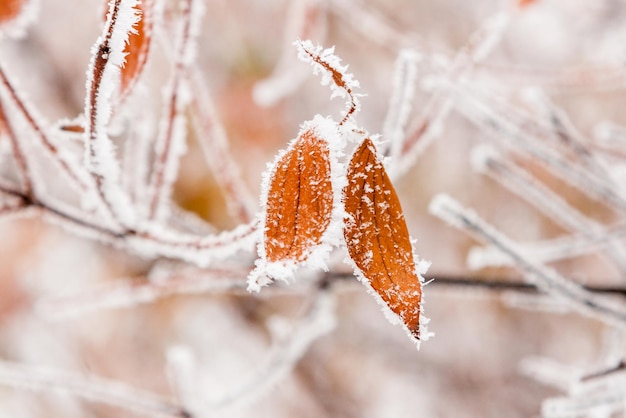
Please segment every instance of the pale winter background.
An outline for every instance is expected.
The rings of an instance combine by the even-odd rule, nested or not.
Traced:
[[[625,209],[626,116],[624,112],[626,2],[619,0],[586,1],[440,0],[204,0],[204,14],[198,14],[197,57],[188,73],[201,78],[187,93],[212,99],[233,156],[256,208],[265,165],[297,134],[300,124],[318,114],[340,117],[343,106],[298,57],[292,43],[298,36],[332,47],[360,83],[362,109],[355,119],[368,131],[389,136],[391,158],[388,162],[419,257],[432,263],[425,277],[425,312],[435,336],[417,348],[401,327],[390,324],[376,302],[346,268],[326,276],[331,290],[316,290],[317,272],[299,272],[292,284],[264,288],[257,295],[224,286],[224,280],[244,281],[255,256],[251,246],[237,257],[211,264],[208,274],[183,255],[186,264],[107,245],[80,230],[49,222],[36,211],[22,217],[4,216],[16,202],[4,191],[0,198],[0,372],[0,416],[24,418],[162,416],[274,417],[623,417],[626,400],[626,380],[623,373],[626,266],[621,228]],[[21,22],[2,23],[0,66],[47,134],[82,160],[83,136],[62,130],[58,120],[82,114],[91,49],[103,29],[104,1],[38,0]],[[175,23],[181,19],[180,0],[156,1],[154,37],[145,71],[107,128],[117,143],[124,176],[143,164],[126,142],[155,137],[171,67]],[[179,111],[188,125],[187,146],[172,193],[177,205],[210,223],[182,214],[179,227],[201,236],[236,227],[241,221],[227,212],[227,201],[245,190],[222,191],[219,170],[207,163],[201,148],[203,130],[193,128],[193,105]],[[48,159],[40,157],[34,169],[42,196],[67,197],[68,181]],[[3,82],[0,98],[18,139],[35,143],[38,138]],[[20,184],[7,133],[3,128],[0,143],[2,183]],[[505,239],[445,198],[429,204],[439,193],[446,193],[506,235]],[[463,224],[478,231],[471,236],[439,219],[457,222],[466,214]],[[127,185],[139,202],[143,192],[140,183]],[[327,307],[319,291],[332,298],[336,307]],[[536,283],[551,296],[538,293],[525,280]],[[23,37],[14,36],[15,26],[26,25]],[[501,249],[487,255],[486,241]],[[526,270],[507,266],[513,257]]]

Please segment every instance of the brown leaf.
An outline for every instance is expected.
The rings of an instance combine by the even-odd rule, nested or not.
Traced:
[[[398,315],[415,338],[420,339],[419,319],[422,291],[413,256],[413,252],[407,227],[397,194],[381,162],[378,158],[374,143],[368,138],[361,144],[352,157],[347,174],[348,183],[344,189],[346,220],[344,228],[344,234],[349,255],[373,289],[393,312]]]
[[[0,3],[0,25],[11,21],[15,19],[21,12],[27,0],[2,0]]]
[[[333,204],[333,194],[330,176],[330,153],[326,141],[320,138],[312,128],[304,132],[278,161],[271,178],[268,194],[265,230],[265,255],[267,260],[271,262],[290,260],[298,262],[304,261],[310,254],[313,247],[320,244],[322,236],[330,224]]]

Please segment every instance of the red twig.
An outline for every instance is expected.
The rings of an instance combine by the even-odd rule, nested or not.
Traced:
[[[27,196],[32,197],[33,195],[33,190],[32,177],[28,161],[20,143],[7,117],[2,100],[0,100],[0,133],[5,132],[9,139],[12,149],[13,154],[21,181],[24,192]]]

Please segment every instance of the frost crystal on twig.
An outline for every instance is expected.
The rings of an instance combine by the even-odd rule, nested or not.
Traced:
[[[312,42],[307,40],[299,40],[295,42],[298,49],[298,55],[300,59],[311,64],[313,67],[314,74],[322,74],[321,85],[329,85],[332,92],[331,99],[338,97],[347,99],[347,111],[345,115],[339,123],[340,126],[346,122],[360,110],[360,106],[359,95],[354,92],[354,89],[359,87],[358,81],[353,78],[352,74],[347,73],[348,65],[342,66],[341,61],[334,53],[334,47],[325,49],[320,45],[314,46]]]
[[[133,228],[136,222],[136,214],[128,196],[121,187],[120,166],[115,154],[115,147],[108,134],[107,130],[111,117],[113,96],[118,90],[120,83],[120,67],[124,66],[125,58],[124,50],[129,36],[139,19],[137,0],[111,0],[105,26],[101,35],[92,48],[92,56],[87,77],[85,107],[86,131],[85,162],[95,182],[99,195],[112,215],[126,228]]]

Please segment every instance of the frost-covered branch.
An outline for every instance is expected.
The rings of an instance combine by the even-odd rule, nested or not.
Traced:
[[[626,197],[623,191],[613,187],[604,178],[599,177],[582,166],[574,164],[556,151],[547,147],[543,136],[538,137],[534,131],[528,132],[524,125],[512,119],[517,116],[514,110],[509,107],[506,108],[506,113],[495,109],[502,108],[502,104],[487,98],[482,94],[474,90],[470,91],[458,85],[449,87],[455,90],[457,95],[456,108],[467,118],[490,133],[493,138],[501,141],[508,147],[525,153],[544,165],[561,178],[584,193],[604,204],[609,204],[618,211],[626,212]]]
[[[120,409],[151,417],[157,416],[187,418],[191,416],[186,410],[168,399],[152,393],[131,387],[123,383],[98,377],[44,367],[39,367],[0,361],[0,384],[17,389],[40,392],[65,394],[84,399],[91,402],[107,404]]]
[[[231,293],[245,293],[247,282],[243,279],[247,275],[247,271],[211,269],[192,273],[172,273],[169,277],[152,280],[142,280],[139,284],[137,279],[119,279],[114,283],[107,284],[72,294],[42,299],[37,306],[38,311],[43,317],[56,320],[78,317],[88,313],[111,309],[130,308],[143,304],[153,303],[159,300],[176,295],[216,294]]]
[[[286,329],[276,329],[274,333],[277,339],[271,353],[253,374],[236,387],[227,392],[211,407],[217,410],[221,410],[248,403],[261,396],[281,379],[291,372],[297,363],[304,355],[309,348],[317,339],[333,330],[336,326],[335,311],[335,296],[330,288],[322,288],[313,295],[305,312],[297,321]],[[281,323],[276,325],[286,326]]]
[[[614,301],[592,294],[574,282],[562,276],[554,270],[546,267],[527,258],[520,252],[515,243],[488,224],[473,212],[464,208],[457,202],[446,195],[438,195],[430,204],[430,212],[452,225],[468,232],[482,240],[497,247],[515,261],[515,265],[526,273],[529,281],[545,292],[569,303],[580,312],[618,326],[623,326],[626,322],[626,309]]]
[[[165,100],[159,132],[155,146],[156,152],[149,188],[150,192],[148,212],[148,218],[160,220],[166,219],[172,187],[177,175],[179,160],[186,148],[186,121],[183,113],[190,101],[191,94],[186,83],[189,68],[195,60],[196,46],[203,5],[199,0],[188,0],[183,2],[182,13],[182,21],[179,26],[180,32],[176,34],[177,43],[174,54],[174,66],[173,71],[165,91]]]
[[[300,65],[293,51],[293,39],[314,39],[318,42],[323,42],[326,34],[326,19],[325,0],[295,0],[290,2],[287,12],[283,42],[279,59],[272,73],[266,78],[256,83],[253,92],[253,96],[256,103],[262,106],[272,106],[280,100],[296,91],[303,81],[308,77],[310,72]]]
[[[383,135],[385,142],[391,150],[391,155],[397,155],[396,147],[401,147],[405,134],[405,129],[411,112],[416,85],[417,71],[417,64],[421,58],[415,50],[407,49],[400,51],[396,59],[394,73],[392,94],[383,126]]]
[[[34,110],[20,96],[16,90],[13,83],[8,78],[2,64],[0,62],[0,82],[4,90],[20,115],[28,124],[34,133],[38,140],[39,144],[59,168],[60,170],[77,190],[84,192],[89,189],[89,185],[87,181],[83,170],[70,154],[61,149],[49,136],[42,124],[35,115]]]
[[[578,232],[579,239],[556,246],[542,247],[545,252],[537,256],[544,260],[550,260],[549,255],[557,256],[561,255],[566,256],[574,251],[579,251],[594,246],[586,244],[584,238],[603,238],[607,232],[603,225],[588,217],[576,209],[560,196],[512,161],[500,155],[491,147],[487,145],[482,145],[475,148],[472,152],[472,162],[475,169],[486,174],[534,206],[556,223],[569,231]],[[626,273],[626,250],[621,242],[617,240],[608,240],[609,254],[621,271]],[[476,252],[472,260],[477,261]]]
[[[127,229],[133,229],[137,221],[136,214],[129,197],[121,187],[120,165],[117,158],[114,145],[107,131],[111,117],[114,94],[118,91],[120,83],[120,67],[124,65],[125,59],[124,51],[129,35],[139,20],[138,9],[138,0],[110,0],[106,23],[102,33],[92,48],[92,56],[87,75],[85,106],[85,163],[93,179],[99,196],[111,216]]]
[[[346,113],[339,123],[340,126],[347,122],[354,114],[360,110],[360,100],[354,89],[359,87],[358,81],[353,78],[352,74],[347,73],[348,65],[342,66],[341,61],[334,53],[334,47],[325,49],[320,45],[314,46],[312,42],[307,40],[299,40],[295,42],[298,49],[298,56],[305,62],[309,62],[313,67],[314,74],[322,73],[321,85],[329,85],[332,91],[331,100],[335,97],[347,98],[347,109]]]
[[[434,93],[417,120],[401,143],[392,149],[392,156],[399,160],[396,166],[397,174],[401,174],[407,170],[427,148],[440,133],[442,128],[442,124],[452,108],[455,97],[444,88],[438,88]],[[501,39],[508,25],[509,17],[506,13],[500,13],[486,20],[484,24],[472,36],[468,44],[458,52],[442,77],[452,83],[460,82],[467,78],[477,63],[483,61],[497,45]]]
[[[23,190],[25,195],[32,197],[33,195],[33,188],[32,175],[29,161],[21,143],[10,123],[7,117],[2,100],[0,100],[0,135],[6,134],[10,142],[13,155],[17,167]]]

